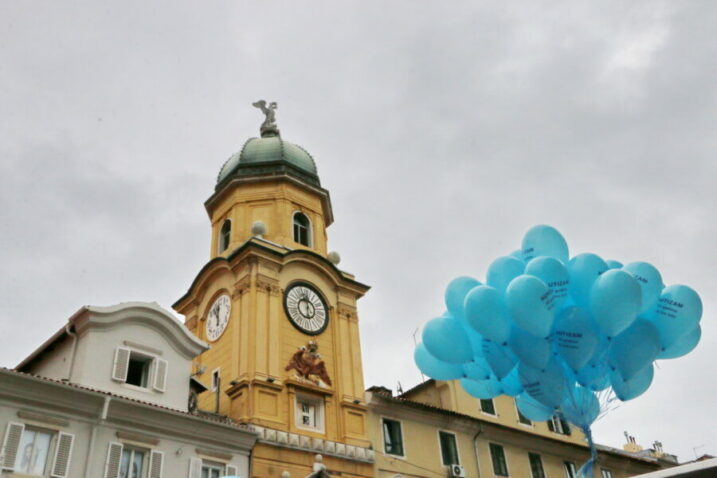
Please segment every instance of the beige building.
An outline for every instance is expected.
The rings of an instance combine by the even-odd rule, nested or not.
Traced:
[[[577,470],[591,456],[582,433],[556,417],[548,422],[532,422],[519,414],[512,397],[501,396],[491,400],[479,400],[468,395],[458,383],[429,380],[398,396],[383,387],[372,387],[367,392],[370,437],[376,449],[376,478],[461,477],[575,478]],[[638,454],[600,446],[598,464],[594,470],[596,478],[621,478],[634,476],[674,465],[674,457],[644,453]]]

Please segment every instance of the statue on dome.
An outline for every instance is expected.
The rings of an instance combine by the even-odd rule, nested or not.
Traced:
[[[278,106],[276,102],[272,102],[267,105],[266,100],[260,100],[251,104],[255,107],[259,108],[265,116],[265,119],[260,128],[260,131],[263,137],[267,133],[271,133],[278,134],[279,132],[276,122],[275,112]]]

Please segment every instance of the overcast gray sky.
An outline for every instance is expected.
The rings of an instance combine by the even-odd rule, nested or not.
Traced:
[[[598,441],[620,447],[625,428],[645,446],[657,439],[684,461],[702,453],[716,453],[717,337],[713,312],[715,306],[717,138],[717,4],[711,1],[551,2],[198,2],[174,1],[76,2],[4,0],[0,10],[0,365],[14,366],[84,304],[104,305],[130,300],[155,300],[168,309],[185,291],[209,254],[209,224],[202,203],[211,194],[219,167],[248,137],[257,135],[262,116],[249,103],[260,98],[280,102],[277,117],[283,138],[306,147],[316,158],[322,183],[331,192],[336,222],[329,230],[330,248],[342,253],[342,267],[374,287],[359,305],[366,384],[414,386],[421,378],[412,361],[413,331],[441,311],[444,285],[456,275],[471,274],[483,280],[490,261],[517,248],[523,233],[534,224],[549,223],[564,232],[573,253],[589,251],[625,262],[644,259],[659,267],[666,283],[685,283],[695,288],[704,300],[703,341],[687,358],[660,362],[652,389],[597,423]]]

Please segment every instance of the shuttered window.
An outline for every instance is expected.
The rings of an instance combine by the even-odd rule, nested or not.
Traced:
[[[152,451],[150,457],[149,474],[149,478],[162,478],[163,466],[163,453],[158,451]]]
[[[489,444],[494,473],[497,476],[508,476],[508,470],[503,447],[493,443]]]
[[[19,446],[23,433],[24,425],[20,423],[11,422],[7,425],[3,441],[2,448],[0,451],[0,455],[3,459],[1,469],[14,470]]]
[[[113,442],[109,444],[109,446],[105,466],[105,471],[104,478],[119,478],[120,463],[122,458],[123,446],[121,443]]]
[[[69,469],[71,456],[73,447],[74,435],[62,432],[58,434],[58,439],[50,477],[55,478],[67,478],[69,475]]]
[[[227,465],[226,468],[226,474],[230,476],[238,476],[238,467],[231,465]]]
[[[130,349],[122,347],[118,347],[115,352],[114,364],[113,365],[112,379],[117,381],[124,382],[126,381],[129,367]]]
[[[167,373],[168,364],[167,361],[159,358],[155,358],[154,361],[155,364],[154,369],[154,373],[153,388],[158,391],[164,392],[166,387]]]

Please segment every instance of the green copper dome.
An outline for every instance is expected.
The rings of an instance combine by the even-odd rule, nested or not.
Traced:
[[[268,133],[259,138],[250,138],[244,145],[241,150],[230,157],[220,170],[217,180],[217,187],[230,177],[285,174],[296,176],[312,184],[320,186],[315,162],[311,155],[304,149],[287,141],[282,140],[279,135]]]

